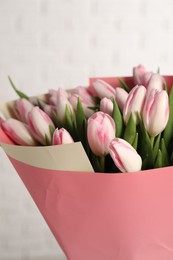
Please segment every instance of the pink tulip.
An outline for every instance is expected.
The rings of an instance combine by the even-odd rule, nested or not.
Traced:
[[[143,84],[146,88],[150,79],[154,73],[152,72],[146,72],[143,76],[142,82],[143,82],[142,86]]]
[[[159,91],[155,89],[152,89],[150,93],[147,97],[145,103],[143,111],[143,119],[144,125],[146,129],[150,136],[154,137],[155,136],[162,132],[166,126],[169,116],[169,106],[168,95],[166,91],[164,90]]]
[[[147,71],[144,66],[140,64],[141,65],[137,65],[139,66],[133,68],[133,74],[134,84],[137,85],[142,85],[144,84],[143,79],[144,74],[147,72]]]
[[[69,98],[69,100],[74,110],[76,110],[77,109],[78,99],[79,98],[83,108],[84,113],[87,118],[91,116],[94,112],[93,110],[88,107],[93,107],[94,105],[95,104],[91,103],[86,99],[76,94],[72,94]]]
[[[73,108],[67,97],[67,93],[64,89],[60,88],[59,88],[57,93],[57,97],[56,110],[58,116],[61,121],[64,122],[65,120],[66,106],[72,115],[74,114]]]
[[[54,116],[53,117],[53,112],[56,112],[56,107],[52,105],[46,104],[45,104],[43,108],[44,112],[53,120]]]
[[[14,110],[16,111],[14,111],[18,119],[26,123],[27,121],[28,112],[33,108],[33,104],[26,99],[22,98],[21,98],[17,100],[16,100],[15,104],[15,108]]]
[[[161,90],[163,90],[164,84],[164,78],[159,74],[155,74],[153,73],[148,82],[146,86],[147,90],[147,95],[149,94],[152,89],[156,89],[160,91]]]
[[[32,136],[27,125],[27,124],[24,123],[16,119],[10,118],[1,122],[1,125],[4,131],[16,144],[21,145],[32,146],[36,145],[36,142]]]
[[[110,115],[112,115],[113,109],[113,103],[111,99],[105,97],[101,99],[100,104],[100,111],[101,111]]]
[[[88,120],[87,134],[89,145],[94,154],[98,156],[105,156],[109,151],[109,145],[111,141],[115,136],[115,124],[113,119],[112,118],[112,117],[105,113],[99,111],[99,112],[94,113]]]
[[[146,93],[146,89],[143,85],[139,86],[138,85],[133,88],[132,89],[129,94],[125,104],[124,106],[123,113],[123,117],[126,124],[128,123],[129,118],[132,112],[135,123],[137,123],[137,113],[141,113],[143,106]]]
[[[106,82],[102,80],[98,79],[93,82],[93,87],[94,91],[99,98],[103,98],[106,97],[108,98],[115,97],[115,89],[110,85]]]
[[[126,102],[128,95],[128,94],[123,88],[117,87],[116,90],[115,100],[116,100],[118,105],[121,110],[122,112],[124,107],[124,106]]]
[[[59,129],[57,128],[54,133],[53,136],[52,144],[54,145],[67,144],[75,142],[73,140],[73,139],[67,130],[63,128]]]
[[[124,140],[119,138],[114,138],[116,139],[113,139],[109,147],[109,151],[110,155],[114,162],[117,167],[122,172],[136,172],[141,170],[142,162],[142,160],[140,156],[136,151],[128,142]]]
[[[32,109],[28,114],[28,124],[30,128],[31,132],[35,139],[39,141],[41,144],[46,145],[48,141],[50,143],[51,143],[52,135],[51,137],[50,125],[53,129],[54,127],[54,125],[52,121],[48,115],[38,107],[36,106],[32,108]]]
[[[91,104],[92,104],[93,107],[95,103],[93,97],[89,91],[88,88],[82,86],[78,86],[78,87],[74,89],[71,93],[74,94],[76,94],[80,96],[80,97],[85,99],[86,100]]]
[[[148,83],[148,82],[153,74],[152,72],[147,71],[143,65],[138,65],[138,66],[133,68],[133,76],[135,85],[142,85],[146,87],[146,86]]]
[[[58,96],[62,96],[63,98],[68,99],[69,93],[68,95],[67,91],[61,88],[58,88],[58,90],[50,89],[48,93],[49,93],[49,104],[55,106],[56,106],[59,101],[60,97]]]

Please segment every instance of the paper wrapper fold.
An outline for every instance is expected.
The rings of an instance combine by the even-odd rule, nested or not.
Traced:
[[[71,144],[63,155],[66,168],[52,165],[53,162],[62,161],[62,153],[54,151],[59,147],[21,147],[2,143],[2,147],[6,153],[32,197],[62,249],[69,260],[173,260],[173,167],[164,168],[133,173],[115,174],[108,174],[94,173],[88,160],[80,143],[75,144]],[[78,161],[74,159],[74,164],[69,164],[70,156],[76,153],[79,157],[78,150],[82,155]],[[85,164],[83,170],[81,167],[82,161],[81,157],[84,158]],[[40,162],[38,158],[40,153],[45,156]],[[1,141],[4,141],[3,136]]]

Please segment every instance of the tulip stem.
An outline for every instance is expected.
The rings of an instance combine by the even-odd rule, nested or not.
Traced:
[[[105,156],[101,156],[100,159],[100,172],[104,172],[105,164]]]
[[[150,140],[151,144],[151,148],[153,148],[154,144],[154,141],[155,137],[151,137]]]

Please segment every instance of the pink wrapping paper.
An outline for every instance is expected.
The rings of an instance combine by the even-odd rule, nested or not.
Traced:
[[[2,143],[2,146],[46,221],[65,254],[68,260],[173,260],[173,167],[170,167],[133,173],[115,174],[108,174],[78,171],[53,170],[41,167],[33,166],[16,158],[7,152],[14,145],[8,145],[7,149]],[[168,77],[169,86],[171,86],[173,77]],[[5,142],[4,135],[0,134],[0,140]],[[111,83],[113,79],[107,78],[107,82]]]

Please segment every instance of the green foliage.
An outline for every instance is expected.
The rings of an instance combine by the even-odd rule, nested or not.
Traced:
[[[28,100],[30,98],[28,96],[16,88],[11,78],[8,76],[9,81],[14,90],[20,98],[24,98]]]
[[[130,90],[128,86],[122,79],[118,79],[120,84],[122,87],[123,89],[124,87],[124,91],[125,89],[129,94]]]
[[[165,167],[169,165],[169,157],[166,147],[164,139],[162,137],[161,142],[161,148],[160,149],[162,153],[162,163],[163,167]]]
[[[118,106],[117,102],[116,102],[114,98],[113,103],[113,111],[112,116],[115,122],[116,130],[116,137],[121,137],[123,132],[124,125],[122,115]]]
[[[139,129],[139,141],[138,150],[140,155],[141,155],[143,162],[143,169],[148,169],[153,168],[154,163],[153,156],[153,152],[151,142],[151,140],[146,130],[145,129],[141,116],[138,113]]]
[[[136,124],[134,120],[133,114],[131,113],[130,117],[126,126],[124,133],[124,138],[126,141],[132,145],[135,141],[136,135]]]
[[[173,88],[172,86],[169,96],[169,107],[170,105],[169,119],[165,129],[163,133],[163,137],[165,142],[165,144],[169,153],[171,151],[172,147],[171,141],[173,140]]]
[[[162,166],[162,153],[160,149],[159,148],[157,155],[155,163],[154,168],[161,168]]]

